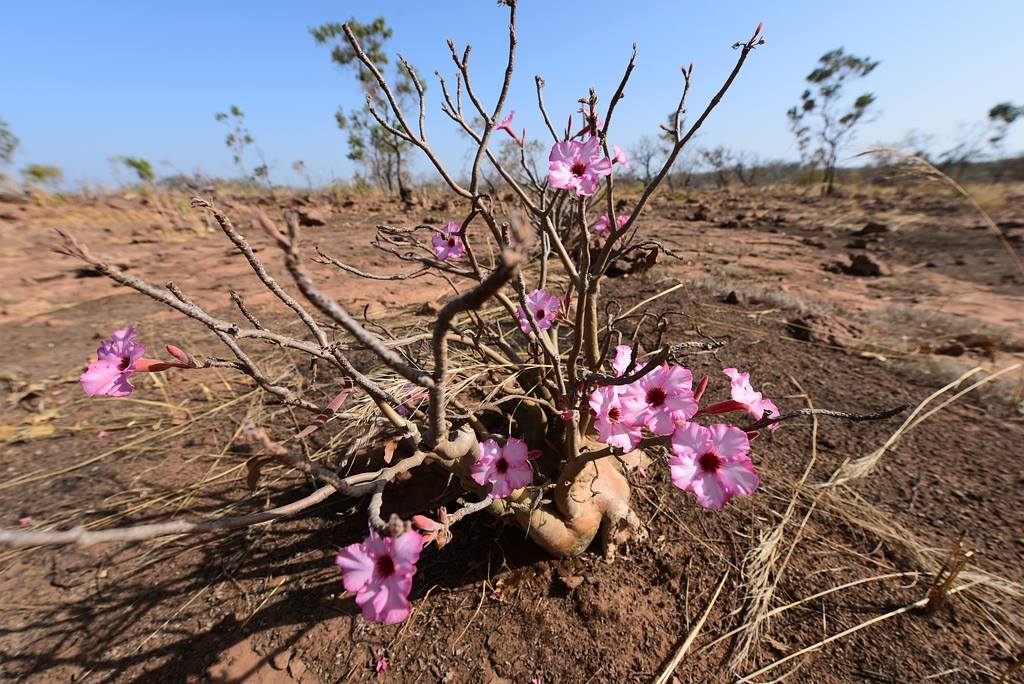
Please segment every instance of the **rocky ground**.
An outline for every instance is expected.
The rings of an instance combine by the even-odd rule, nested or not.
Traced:
[[[996,681],[1021,654],[1024,563],[1022,372],[1018,367],[966,394],[904,435],[857,479],[840,488],[819,488],[847,461],[867,456],[887,441],[901,421],[861,425],[792,423],[755,444],[763,489],[717,513],[700,509],[656,467],[635,485],[649,537],[609,565],[595,552],[568,561],[547,559],[502,521],[474,516],[444,550],[425,550],[413,593],[415,613],[400,627],[367,624],[341,586],[332,555],[362,534],[361,516],[345,516],[358,502],[332,499],[300,518],[228,536],[81,549],[0,551],[0,675],[16,681],[196,681],[321,682],[377,680],[374,664],[387,661],[381,682],[654,682],[725,582],[690,650],[672,674],[678,681],[732,681],[792,657],[749,681],[764,682],[794,671],[792,682]],[[694,373],[732,365],[752,369],[756,382],[785,409],[813,405],[866,411],[901,403],[917,404],[964,373],[979,368],[960,388],[1019,363],[1024,355],[1024,279],[1018,265],[1024,239],[1024,187],[975,188],[1016,257],[966,201],[931,187],[854,189],[835,199],[787,188],[666,193],[649,207],[642,230],[673,254],[611,282],[607,293],[627,308],[650,297],[680,340],[701,330],[728,343],[717,359],[695,358]],[[202,354],[221,354],[204,329],[52,251],[55,225],[72,231],[94,250],[156,284],[172,280],[207,309],[229,311],[228,288],[239,291],[261,318],[283,320],[285,311],[249,276],[248,266],[182,197],[137,195],[0,203],[0,328],[7,352],[0,360],[1,525],[109,525],[256,510],[309,492],[310,483],[279,468],[268,472],[254,490],[246,486],[246,452],[236,438],[242,418],[255,417],[282,437],[301,426],[303,417],[266,403],[252,387],[226,374],[150,376],[128,401],[85,400],[75,382],[100,337],[125,323],[137,324],[146,342],[172,341]],[[400,269],[369,245],[375,224],[411,225],[456,219],[448,202],[425,198],[409,209],[373,197],[301,196],[270,198],[216,198],[278,273],[271,242],[251,225],[251,208],[301,210],[307,240],[361,268],[385,273]],[[330,292],[381,325],[421,326],[447,289],[433,280],[367,282],[324,266],[315,272]],[[963,533],[963,546],[977,552],[956,586],[965,588],[930,615],[914,610],[857,628],[925,597],[936,569]],[[264,352],[267,366],[283,376],[296,373],[293,361],[280,352]],[[759,604],[769,615],[754,632],[742,629]],[[332,430],[314,436],[310,449],[330,451]]]

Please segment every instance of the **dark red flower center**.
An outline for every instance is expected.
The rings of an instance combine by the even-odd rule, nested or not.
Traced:
[[[376,559],[374,566],[374,571],[377,576],[382,579],[386,579],[395,573],[395,566],[393,560],[390,555],[384,555]]]
[[[571,169],[571,173],[575,176],[579,177],[583,176],[586,170],[586,164],[582,161],[577,161],[572,164]]]
[[[119,370],[126,370],[131,364],[131,360],[130,356],[123,356],[120,361],[118,367]]]
[[[453,248],[456,244],[456,238],[452,237],[450,237],[447,242],[448,246]]]
[[[544,319],[546,315],[546,311],[542,308],[541,309],[537,309],[535,313],[535,318],[539,320],[540,320]]]
[[[619,422],[621,419],[621,411],[619,407],[613,405],[608,411],[608,417],[611,422]]]
[[[497,461],[495,466],[498,473],[505,474],[509,469],[509,465],[507,461],[504,457],[500,457]]]
[[[649,405],[657,407],[663,405],[667,398],[667,393],[662,387],[650,387],[646,394],[646,400]]]
[[[718,455],[713,452],[708,452],[701,455],[698,460],[698,463],[702,471],[708,473],[714,473],[718,471],[722,464],[722,460]]]

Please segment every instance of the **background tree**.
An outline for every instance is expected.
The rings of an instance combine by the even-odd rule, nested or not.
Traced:
[[[23,168],[21,172],[24,180],[26,184],[31,186],[42,185],[47,187],[54,191],[58,190],[60,182],[63,178],[63,173],[60,168],[52,165],[34,164],[30,164]]]
[[[118,156],[118,161],[130,170],[134,172],[141,183],[148,185],[155,181],[156,175],[150,162],[140,157],[124,156]]]
[[[308,190],[312,191],[313,187],[313,184],[311,176],[303,160],[297,160],[292,163],[291,168],[305,180]]]
[[[815,168],[823,168],[826,194],[833,194],[837,161],[840,150],[852,140],[856,127],[860,124],[876,99],[872,93],[863,93],[850,102],[844,98],[844,87],[848,81],[868,76],[878,65],[878,61],[846,54],[840,47],[823,55],[819,60],[818,65],[805,79],[812,86],[801,93],[800,104],[787,111],[791,129],[798,141],[802,159]]]
[[[272,186],[269,176],[269,169],[261,151],[257,148],[256,153],[260,160],[260,164],[254,167],[251,176],[246,169],[245,160],[246,152],[248,148],[255,145],[255,141],[247,125],[244,112],[233,104],[227,112],[219,112],[215,114],[215,119],[228,127],[229,131],[225,138],[225,143],[231,152],[235,164],[238,168],[243,180],[263,183],[272,191]]]
[[[634,174],[640,178],[645,185],[650,183],[658,169],[664,153],[662,145],[650,136],[644,135],[639,138],[630,149],[630,161],[632,165]]]
[[[988,123],[976,122],[970,125],[962,123],[958,126],[958,133],[951,146],[937,153],[936,157],[935,166],[948,175],[958,179],[962,177],[966,170],[973,165],[984,160],[988,153],[989,138],[992,130]]]
[[[335,116],[340,128],[348,133],[349,158],[362,164],[367,176],[390,192],[397,190],[403,201],[411,202],[411,189],[407,188],[403,160],[412,147],[404,140],[387,129],[397,130],[399,126],[376,79],[366,65],[361,62],[345,36],[343,24],[326,23],[309,29],[318,45],[332,44],[331,60],[344,69],[354,69],[357,80],[366,97],[366,105],[360,110],[345,112],[340,108]],[[383,17],[378,17],[367,25],[352,19],[346,24],[359,41],[366,55],[383,73],[390,60],[383,48],[393,32]],[[423,89],[422,81],[411,66],[400,58],[401,66],[396,68],[391,80],[393,93],[401,107],[408,109],[417,94],[417,81]]]
[[[999,155],[1003,157],[1003,143],[1010,127],[1018,118],[1024,118],[1024,105],[1016,105],[1011,102],[1007,101],[993,106],[988,113],[988,119],[993,128],[989,141]]]
[[[20,140],[13,134],[8,123],[0,116],[0,167],[6,167],[10,165],[16,151],[20,144]]]

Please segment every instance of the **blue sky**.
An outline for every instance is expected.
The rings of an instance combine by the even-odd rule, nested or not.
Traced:
[[[0,112],[23,142],[15,166],[33,162],[61,165],[71,183],[113,181],[110,157],[123,154],[148,157],[164,176],[176,169],[230,176],[232,164],[214,113],[236,103],[242,109],[277,182],[296,182],[289,165],[302,158],[319,182],[352,174],[343,136],[332,117],[337,107],[357,108],[362,102],[352,76],[331,64],[328,49],[314,44],[307,27],[354,16],[364,22],[383,14],[395,30],[390,49],[403,52],[428,79],[428,133],[442,157],[456,169],[465,166],[464,143],[440,110],[434,68],[452,75],[445,39],[474,43],[471,70],[479,91],[492,102],[504,64],[506,11],[491,0],[416,2],[403,1],[201,2],[7,0],[0,25]],[[578,3],[520,0],[519,61],[510,101],[533,138],[542,128],[534,105],[533,74],[542,74],[547,82],[546,100],[554,118],[562,122],[591,84],[607,99],[617,83],[634,40],[639,44],[638,66],[612,132],[612,140],[626,147],[643,134],[657,134],[657,126],[679,97],[679,64],[695,62],[691,111],[697,110],[717,88],[736,58],[729,45],[748,36],[763,19],[768,44],[757,50],[700,139],[702,145],[722,144],[773,158],[796,158],[796,151],[784,111],[798,100],[805,77],[821,54],[837,46],[881,60],[882,64],[861,86],[878,95],[878,117],[859,134],[858,145],[898,141],[910,128],[935,135],[939,146],[951,144],[961,126],[983,120],[990,105],[1005,100],[1024,101],[1019,31],[1024,24],[1024,1],[1008,0],[969,3],[941,0],[726,2],[659,1]],[[1018,125],[1009,139],[1009,150],[1024,150],[1024,125]]]

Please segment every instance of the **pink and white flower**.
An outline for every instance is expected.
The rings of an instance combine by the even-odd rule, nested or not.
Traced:
[[[611,232],[611,224],[609,215],[606,213],[596,220],[592,226],[596,233],[600,236],[604,238],[608,237]],[[618,215],[616,219],[616,224],[619,229],[626,224],[630,219],[630,215]]]
[[[410,607],[408,597],[412,587],[412,580],[423,545],[422,535],[411,529],[396,537],[382,537],[372,527],[369,535],[363,542],[350,545],[340,551],[335,562],[342,570],[345,590],[356,593],[356,602],[362,609],[362,614],[365,619],[378,622],[393,623],[401,622],[409,615]]]
[[[612,151],[613,152],[612,161],[613,165],[620,164],[627,168],[630,167],[629,161],[626,152],[617,145],[612,144]]]
[[[552,295],[541,289],[536,289],[525,296],[528,310],[532,313],[538,329],[542,331],[550,328],[561,309],[561,302],[558,297]],[[517,317],[522,333],[529,335],[533,330],[529,318],[521,305],[517,310]]]
[[[678,365],[662,364],[627,387],[627,394],[643,409],[642,421],[653,434],[665,436],[672,434],[677,424],[687,421],[697,413],[699,406],[693,395],[692,386],[692,375],[689,369]]]
[[[461,229],[459,225],[453,222],[448,222],[440,232],[435,232],[432,237],[432,243],[435,254],[437,258],[443,261],[460,258],[464,253],[465,248],[461,239],[458,234]]]
[[[732,399],[741,405],[743,409],[756,420],[761,420],[766,409],[774,416],[780,415],[777,407],[771,400],[763,398],[762,393],[755,391],[750,384],[749,373],[741,373],[735,368],[723,369],[723,373],[729,377],[731,381],[730,391]],[[777,429],[779,424],[770,425],[768,429]]]
[[[619,392],[617,387],[609,385],[597,388],[589,397],[589,405],[595,417],[594,424],[598,431],[598,438],[602,443],[628,451],[635,449],[641,439],[643,410],[631,396]]]
[[[478,460],[471,466],[470,473],[473,480],[483,487],[491,483],[491,496],[498,499],[508,498],[514,490],[527,486],[533,481],[534,472],[529,462],[530,453],[524,441],[510,436],[502,448],[493,438],[480,443],[480,454]]]
[[[145,352],[145,346],[134,341],[137,332],[132,325],[124,329],[113,331],[110,340],[103,340],[97,350],[97,358],[80,377],[80,382],[85,392],[91,396],[105,395],[119,397],[130,395],[134,388],[129,379],[130,375],[138,370],[135,365],[142,357]]]
[[[621,377],[629,367],[633,356],[633,349],[628,345],[617,345],[615,351],[615,355],[612,364],[616,376]]]
[[[669,461],[671,476],[674,485],[683,490],[694,493],[699,504],[705,508],[720,509],[734,496],[751,494],[759,486],[760,480],[748,455],[750,443],[746,433],[734,426],[717,424],[706,427],[696,423],[685,423],[677,427],[671,437],[673,455]]]
[[[519,143],[520,141],[512,127],[511,123],[515,115],[515,110],[510,110],[506,117],[492,127],[492,131],[504,130],[512,139]]]
[[[551,187],[574,191],[581,196],[592,196],[597,188],[601,177],[609,175],[612,170],[612,163],[610,159],[601,155],[600,140],[596,137],[592,137],[585,142],[572,140],[559,142],[554,145],[549,155],[549,172],[548,177]]]

